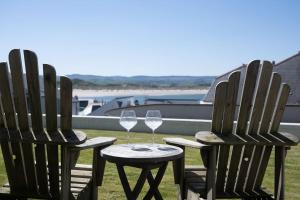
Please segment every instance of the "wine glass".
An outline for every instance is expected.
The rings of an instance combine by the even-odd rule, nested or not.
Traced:
[[[145,123],[151,130],[152,128],[152,146],[154,143],[154,132],[158,127],[162,125],[162,121],[161,114],[159,110],[148,110],[146,114]]]
[[[133,110],[123,110],[121,114],[119,122],[121,126],[127,130],[127,142],[129,145],[129,131],[137,124],[137,120],[135,111]]]

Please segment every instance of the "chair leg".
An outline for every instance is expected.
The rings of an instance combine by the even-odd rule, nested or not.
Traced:
[[[69,200],[70,198],[71,177],[71,163],[72,165],[71,158],[71,151],[69,148],[62,146],[61,151],[61,194],[60,199],[63,200]]]
[[[286,148],[284,147],[275,147],[275,179],[274,184],[275,182],[274,190],[275,198],[276,200],[280,200],[284,199],[285,179],[285,166]]]
[[[186,197],[186,189],[184,179],[184,175],[185,157],[178,159],[174,161],[173,160],[173,165],[174,181],[177,186],[177,191],[178,193],[177,198],[178,200],[185,199]],[[184,146],[183,149],[184,151]]]
[[[103,147],[98,147],[94,148],[93,153],[93,167],[92,176],[91,195],[91,200],[97,200],[98,198],[98,186],[101,186],[102,184],[104,173],[106,161],[100,155],[101,148],[102,149],[106,147],[107,146],[101,146]]]
[[[99,152],[97,152],[98,147],[97,149],[96,147],[93,151],[93,167],[92,172],[91,189],[91,200],[97,200],[98,196],[98,189],[96,181],[97,179],[97,163],[98,157],[97,159],[98,155],[100,158]]]
[[[207,180],[207,199],[210,200],[214,200],[216,197],[216,176],[216,164],[217,150],[217,146],[211,146],[208,154],[208,158],[207,175],[206,174]]]

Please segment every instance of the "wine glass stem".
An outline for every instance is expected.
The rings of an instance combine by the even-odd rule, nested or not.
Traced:
[[[129,144],[129,138],[130,140],[129,135],[130,137],[129,133],[130,135],[129,130],[127,130],[127,144]]]
[[[152,130],[152,145],[154,145],[154,130]]]

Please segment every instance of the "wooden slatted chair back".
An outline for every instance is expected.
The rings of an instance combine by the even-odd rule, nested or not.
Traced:
[[[241,95],[240,102],[237,102],[238,93],[240,81],[240,71],[233,72],[229,77],[228,81],[220,82],[216,88],[212,125],[212,132],[221,135],[230,137],[231,136],[246,138],[253,140],[262,138],[266,134],[278,131],[279,126],[288,97],[290,89],[288,85],[281,83],[281,78],[279,74],[272,72],[273,68],[272,64],[267,61],[262,62],[255,60],[250,63],[247,67],[244,81],[242,86],[243,90]],[[265,172],[272,149],[272,145],[256,145],[252,143],[248,145],[219,145],[217,153],[217,161],[216,190],[217,194],[235,193],[246,192],[250,194],[256,189],[260,189]],[[237,120],[235,127],[234,123],[235,115]]]
[[[59,199],[59,167],[58,144],[63,144],[68,143],[68,138],[77,140],[72,131],[72,83],[67,77],[61,77],[60,81],[61,123],[61,131],[58,130],[57,121],[57,100],[56,73],[54,68],[49,65],[43,65],[43,75],[45,99],[46,121],[46,132],[43,125],[40,80],[37,57],[33,51],[24,50],[24,60],[26,72],[26,81],[25,83],[20,50],[15,49],[10,52],[9,57],[9,61],[10,71],[7,63],[0,63],[0,129],[1,147],[10,188],[11,193],[26,197],[27,196],[41,198],[46,198]]]

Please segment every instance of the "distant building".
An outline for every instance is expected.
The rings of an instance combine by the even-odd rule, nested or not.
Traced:
[[[282,78],[282,82],[289,84],[291,88],[291,94],[289,97],[287,105],[300,105],[300,52],[297,53],[297,54],[290,57],[274,65],[274,69],[273,70],[274,72],[278,72],[280,74]],[[244,81],[245,75],[246,65],[242,65],[242,66],[237,68],[218,77],[215,80],[212,84],[206,96],[204,97],[203,101],[206,102],[213,102],[214,98],[215,90],[217,84],[222,81],[227,80],[230,74],[234,71],[240,70],[241,72],[241,81]],[[241,89],[243,88],[239,88],[239,95],[242,95],[241,94]],[[240,96],[239,97],[240,100]]]

